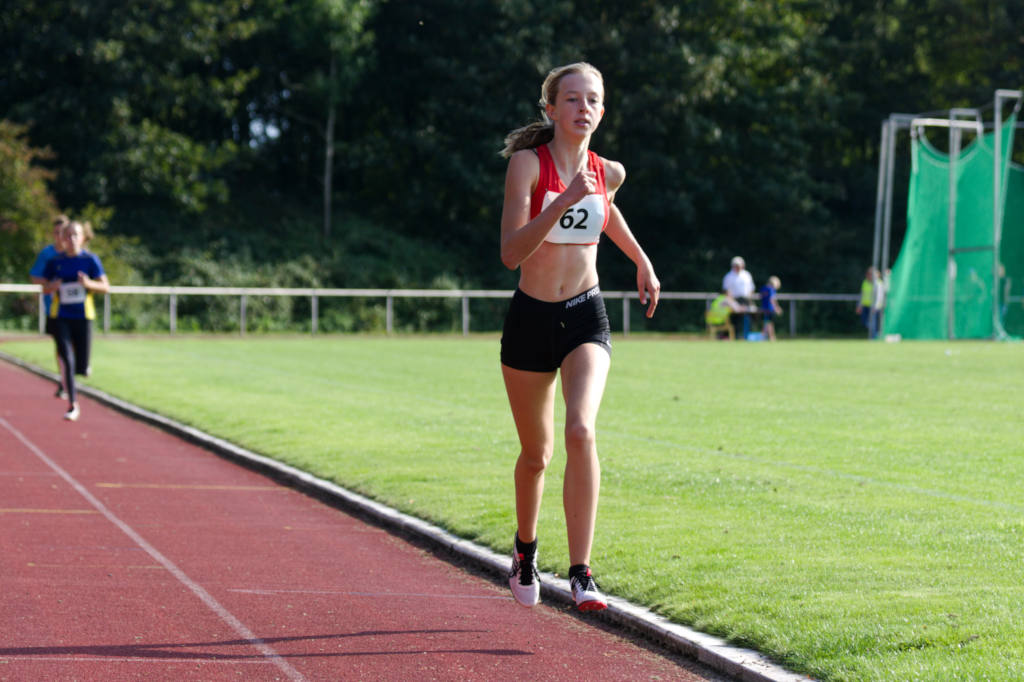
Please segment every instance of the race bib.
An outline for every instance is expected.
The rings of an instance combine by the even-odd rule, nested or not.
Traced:
[[[67,283],[61,284],[59,290],[59,300],[62,305],[71,304],[79,304],[85,302],[87,292],[84,286],[78,282]]]
[[[606,220],[606,206],[602,196],[598,194],[588,194],[581,200],[569,208],[558,220],[546,237],[546,241],[561,244],[593,244],[598,242]],[[543,201],[543,208],[547,207],[559,194],[548,190]]]

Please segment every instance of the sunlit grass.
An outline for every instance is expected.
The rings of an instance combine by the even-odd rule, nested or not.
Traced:
[[[1019,633],[1024,532],[1024,452],[1020,414],[1024,399],[1024,347],[1018,344],[817,342],[720,343],[616,337],[612,370],[599,422],[603,483],[593,565],[604,588],[677,620],[763,651],[791,668],[830,680],[1024,679],[1024,645]],[[341,337],[307,338],[97,339],[93,386],[313,472],[505,553],[514,528],[512,469],[518,446],[499,373],[496,337]],[[542,569],[565,574],[567,557],[560,493],[564,455],[559,447],[548,480],[540,527]],[[0,348],[48,367],[54,362],[48,341],[0,344]]]

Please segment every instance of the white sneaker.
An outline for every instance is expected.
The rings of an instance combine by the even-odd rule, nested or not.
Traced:
[[[536,565],[536,553],[527,561],[524,555],[517,553],[514,540],[513,547],[511,568],[509,572],[509,584],[515,600],[520,604],[527,607],[532,607],[538,603],[540,591],[539,576]]]
[[[582,580],[578,577],[574,577],[570,579],[570,583],[572,594],[577,606],[580,611],[595,611],[607,608],[607,603],[605,598],[601,593],[598,588],[589,569],[586,575]]]
[[[78,405],[76,404],[64,414],[64,419],[70,421],[77,421],[80,413]]]

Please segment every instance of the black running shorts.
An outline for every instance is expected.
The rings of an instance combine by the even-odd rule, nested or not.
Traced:
[[[545,302],[531,297],[517,289],[514,294],[505,319],[501,341],[501,363],[514,369],[542,372],[556,371],[570,351],[585,343],[595,343],[611,353],[610,327],[603,299],[598,286],[562,302]]]

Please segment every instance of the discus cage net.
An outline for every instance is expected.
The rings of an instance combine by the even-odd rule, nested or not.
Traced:
[[[1024,166],[1013,162],[1014,132],[1024,125],[1018,121],[1022,103],[1022,90],[996,90],[992,106],[950,109],[945,116],[893,113],[882,123],[872,265],[884,273],[891,269],[881,335],[910,339],[1007,339],[1024,337]],[[902,130],[910,133],[910,165],[906,229],[895,263],[891,263],[893,189],[897,140]],[[948,151],[941,151],[928,137],[943,133],[948,141]]]

